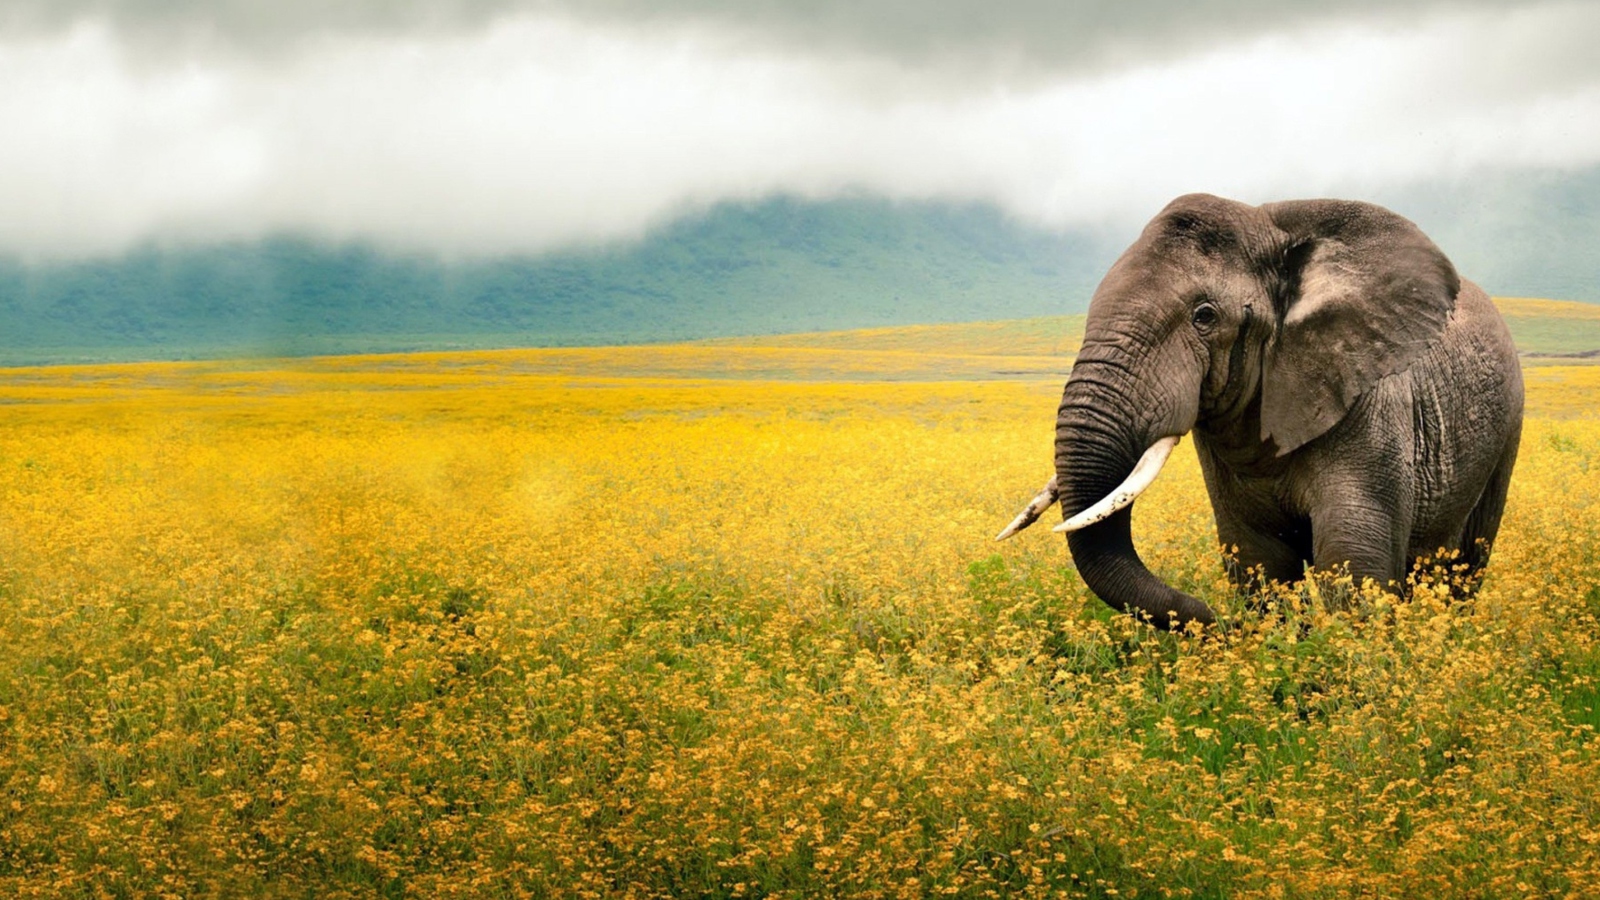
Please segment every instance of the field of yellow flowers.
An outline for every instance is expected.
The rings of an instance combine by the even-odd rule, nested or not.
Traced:
[[[726,345],[6,370],[0,387],[0,897],[1092,897],[1595,896],[1600,873],[1600,366],[1530,367],[1530,419],[1501,541],[1478,599],[1452,606],[1424,583],[1409,604],[1374,595],[1333,616],[1294,592],[1278,597],[1280,616],[1254,616],[1225,587],[1201,480],[1187,443],[1135,512],[1136,539],[1156,572],[1225,611],[1229,623],[1208,639],[1160,634],[1109,612],[1077,580],[1060,538],[1040,527],[1000,546],[990,538],[1048,476],[1062,347],[1023,347],[1018,355],[921,336],[905,346]]]

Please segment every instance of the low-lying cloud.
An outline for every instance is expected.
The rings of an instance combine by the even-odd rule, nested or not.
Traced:
[[[1485,169],[1576,168],[1600,164],[1600,79],[1580,38],[1600,32],[1600,12],[1589,5],[1557,4],[1528,9],[1476,9],[1434,15],[1405,28],[1352,22],[1276,31],[1121,68],[1029,78],[952,80],[900,56],[830,49],[806,52],[691,19],[642,28],[526,11],[465,29],[313,33],[279,54],[192,51],[171,62],[139,50],[105,15],[0,41],[0,211],[0,252],[37,258],[106,255],[148,240],[211,241],[290,231],[448,256],[527,252],[627,238],[688,209],[780,192],[820,198],[865,191],[902,199],[990,200],[1031,221],[1060,227],[1144,218],[1173,194],[1203,189],[1253,200],[1317,194],[1359,194],[1420,180],[1470,176]]]

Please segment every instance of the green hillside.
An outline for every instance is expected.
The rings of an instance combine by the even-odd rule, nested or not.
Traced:
[[[0,362],[198,358],[234,355],[298,355],[403,350],[632,343],[1041,315],[1079,310],[1114,254],[1107,242],[1049,233],[1014,223],[990,207],[895,203],[864,199],[819,204],[776,199],[755,204],[722,206],[669,225],[636,243],[547,256],[452,262],[386,255],[364,246],[330,247],[292,238],[194,249],[147,247],[114,260],[45,266],[0,263]]]
[[[912,324],[975,322],[969,337],[1003,349],[1019,343],[1043,354],[1067,350],[1051,326],[992,323],[1081,312],[1103,273],[1133,233],[1049,232],[1011,220],[991,206],[893,202],[867,198],[819,202],[777,198],[752,203],[724,204],[672,222],[635,241],[539,256],[452,260],[387,253],[359,244],[335,246],[292,237],[210,246],[146,246],[114,259],[45,264],[0,260],[0,364],[316,355],[421,350],[610,345],[806,333],[804,340],[860,341],[862,336],[820,338],[814,333],[889,328],[871,340],[915,344],[926,338]],[[1450,188],[1394,205],[1417,216],[1468,276],[1496,293],[1540,293],[1600,300],[1600,262],[1594,249],[1600,177],[1579,178],[1579,198],[1523,217],[1475,216],[1461,205],[1474,194]],[[1579,355],[1600,349],[1600,318],[1521,306],[1511,314],[1520,342],[1542,354]]]
[[[1506,319],[1521,354],[1526,358],[1549,358],[1568,362],[1600,358],[1600,305],[1574,302],[1519,298],[1497,298],[1496,302]]]

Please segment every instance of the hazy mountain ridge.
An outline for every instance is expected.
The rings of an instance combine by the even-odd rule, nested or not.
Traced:
[[[140,248],[115,259],[31,266],[0,259],[0,364],[637,343],[939,323],[1004,320],[1081,312],[1103,273],[1135,231],[1057,233],[1023,224],[988,206],[859,198],[821,202],[777,198],[754,203],[727,204],[669,223],[631,244],[548,255],[451,262],[291,237],[213,246]],[[1495,294],[1600,301],[1600,169],[1543,182],[1485,179],[1471,185],[1441,184],[1381,200],[1414,219],[1450,254],[1460,270]]]
[[[1600,303],[1600,166],[1565,172],[1503,172],[1448,179],[1375,194],[1373,198],[1416,222],[1454,262],[1460,273],[1497,296],[1542,297]]]
[[[636,244],[546,256],[455,262],[384,254],[365,246],[332,247],[286,236],[254,243],[178,249],[144,248],[112,260],[34,267],[0,263],[0,307],[6,322],[0,356],[13,362],[257,354],[283,355],[432,348],[628,343],[1042,315],[1080,310],[1114,253],[1107,242],[1080,235],[1058,235],[1017,224],[990,207],[895,203],[865,199],[817,203],[775,199],[755,204],[722,206],[664,227]]]

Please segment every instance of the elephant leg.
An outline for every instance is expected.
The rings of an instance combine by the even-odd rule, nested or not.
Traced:
[[[1356,586],[1369,579],[1388,589],[1398,589],[1404,580],[1406,560],[1406,537],[1411,530],[1409,498],[1385,497],[1367,493],[1349,492],[1314,509],[1312,515],[1313,564],[1317,569],[1327,571],[1346,566]]]
[[[1211,502],[1218,540],[1222,546],[1225,570],[1235,590],[1246,597],[1256,594],[1268,582],[1296,583],[1302,579],[1305,565],[1311,558],[1309,521],[1285,512],[1278,498],[1280,483],[1278,479],[1243,480],[1220,459],[1212,439],[1197,433],[1195,444]]]
[[[1499,528],[1520,441],[1520,423],[1509,437],[1507,446],[1476,505],[1466,520],[1459,544],[1462,561],[1466,566],[1463,578],[1455,593],[1462,597],[1470,597],[1478,586]]]
[[[1247,524],[1230,513],[1219,511],[1216,516],[1218,536],[1224,548],[1226,570],[1232,584],[1242,594],[1252,594],[1269,582],[1295,583],[1303,577],[1305,564],[1310,560],[1309,534],[1304,526],[1288,525],[1275,529]]]

